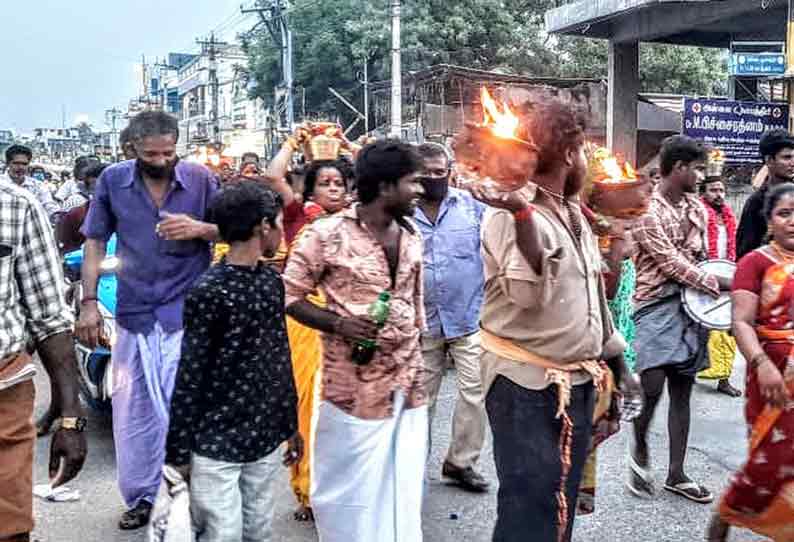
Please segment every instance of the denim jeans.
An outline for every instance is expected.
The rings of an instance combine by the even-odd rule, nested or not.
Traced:
[[[558,392],[554,385],[542,390],[528,390],[501,376],[497,376],[486,397],[486,407],[493,434],[494,457],[499,483],[497,519],[492,542],[558,542],[558,506],[557,497],[562,476],[562,466],[560,448],[561,420],[555,417],[558,405]],[[591,437],[595,394],[594,386],[589,383],[573,387],[568,412],[573,423],[573,436],[571,450],[571,465],[565,489],[568,511],[567,530],[563,540],[570,541],[572,532],[579,487]]]
[[[276,450],[259,461],[248,463],[231,463],[213,460],[196,454],[192,454],[190,487],[191,515],[198,542],[269,542],[273,541],[272,526],[274,507],[274,492],[273,481],[281,465],[280,450]]]

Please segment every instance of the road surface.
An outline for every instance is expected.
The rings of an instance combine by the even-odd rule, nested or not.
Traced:
[[[627,495],[622,486],[625,477],[626,429],[601,447],[599,459],[599,489],[596,514],[577,520],[574,542],[605,540],[612,542],[641,542],[648,541],[687,542],[702,540],[712,506],[698,505],[664,492],[653,501],[641,501]],[[110,421],[91,414],[89,429],[89,452],[86,467],[77,480],[68,485],[81,491],[83,499],[76,503],[34,502],[37,525],[33,539],[43,542],[144,542],[144,531],[122,532],[115,527],[124,508],[115,484],[115,464]],[[424,513],[425,542],[490,542],[496,507],[496,480],[489,434],[480,464],[486,477],[495,484],[487,495],[471,495],[440,483],[440,469],[449,439],[449,423],[455,398],[453,372],[445,380],[439,399],[438,413],[434,425],[434,446],[427,470],[427,495]],[[721,491],[733,471],[741,465],[745,456],[746,429],[742,419],[743,401],[716,394],[713,383],[697,384],[693,404],[693,424],[687,462],[689,475],[714,491]],[[313,542],[318,540],[310,524],[297,524],[292,519],[294,504],[285,468],[278,481],[279,500],[276,511],[276,542]],[[663,481],[667,464],[666,401],[660,407],[652,432],[655,478]],[[37,443],[35,477],[39,483],[46,481],[48,438]],[[36,380],[38,392],[37,416],[48,403],[48,380],[40,374]],[[748,542],[760,540],[758,536],[734,532],[730,542]],[[736,368],[733,384],[741,386],[744,367],[742,363]]]

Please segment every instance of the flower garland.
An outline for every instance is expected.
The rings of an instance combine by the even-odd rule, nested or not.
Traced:
[[[718,229],[719,218],[716,209],[703,199],[708,216],[707,232],[708,252],[709,259],[715,259],[719,258],[717,243],[719,234]],[[735,262],[736,256],[736,219],[732,210],[726,202],[722,207],[722,218],[726,228],[727,238],[727,259]]]

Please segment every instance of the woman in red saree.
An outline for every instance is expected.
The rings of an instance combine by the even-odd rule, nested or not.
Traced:
[[[734,477],[712,521],[707,538],[711,541],[724,542],[731,526],[746,528],[779,542],[794,542],[794,184],[786,183],[774,189],[767,198],[766,213],[772,238],[771,243],[745,256],[739,263],[733,286],[733,328],[739,347],[747,362],[746,406],[745,413],[750,431],[750,449],[748,461]]]

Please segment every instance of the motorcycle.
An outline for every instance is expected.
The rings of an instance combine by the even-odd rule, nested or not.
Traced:
[[[111,410],[111,400],[113,388],[111,350],[116,338],[115,326],[117,278],[116,273],[121,261],[115,256],[116,240],[114,235],[107,244],[106,256],[100,264],[100,274],[97,287],[97,306],[103,321],[99,344],[93,349],[75,340],[75,352],[78,364],[78,377],[80,396],[89,407],[98,412],[108,414]],[[80,274],[83,258],[83,248],[64,255],[64,268],[67,284],[66,297],[72,308],[76,317],[79,318],[84,292]]]

